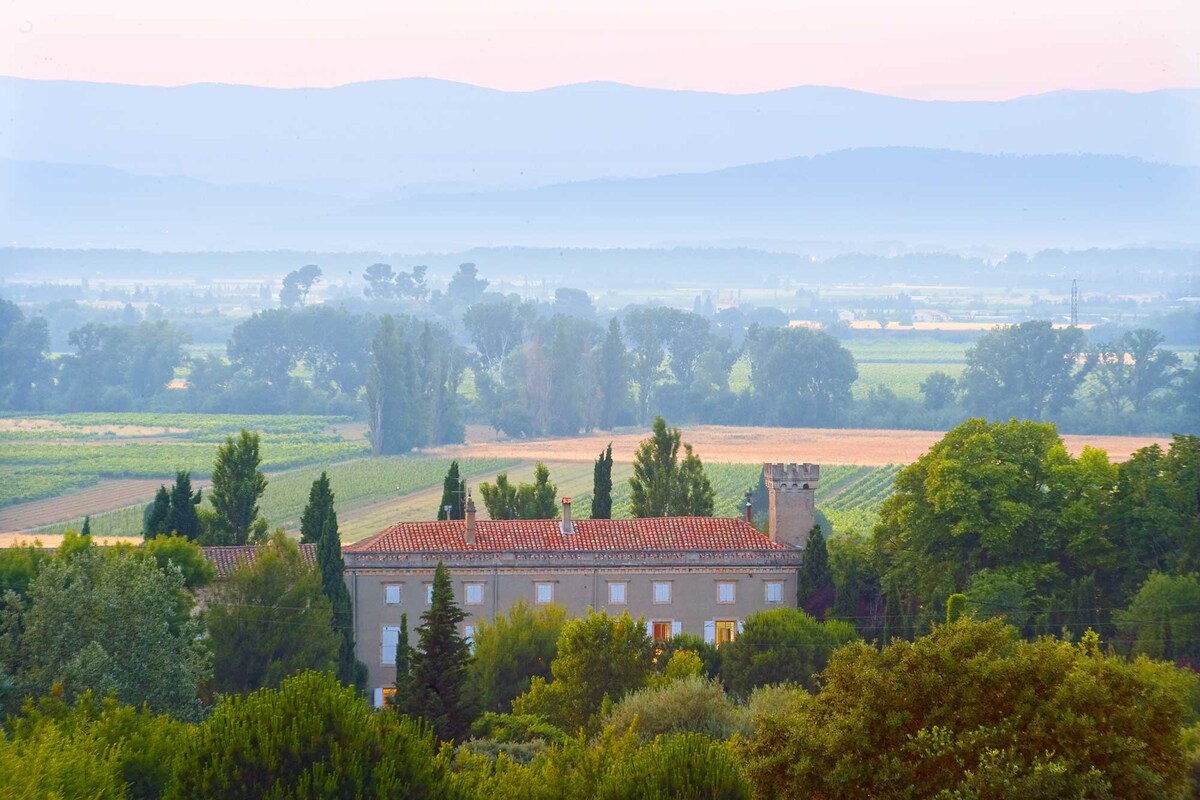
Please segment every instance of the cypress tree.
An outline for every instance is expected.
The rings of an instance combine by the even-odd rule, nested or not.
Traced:
[[[826,542],[820,524],[812,526],[803,555],[803,559],[798,578],[798,605],[819,617],[819,611],[825,610],[810,608],[814,600],[818,600],[821,593],[826,593],[832,583],[832,574],[829,562]],[[823,601],[828,604],[828,598]]]
[[[357,677],[357,666],[354,650],[354,637],[351,599],[344,578],[344,561],[341,550],[336,513],[331,508],[325,519],[318,545],[317,554],[318,567],[321,574],[322,590],[332,605],[334,626],[340,636],[337,669],[339,679],[347,685],[354,683]]]
[[[193,494],[190,479],[190,471],[179,471],[176,475],[176,481],[170,492],[169,510],[164,529],[168,533],[174,532],[192,541],[199,536],[199,523],[196,507],[201,501],[202,492],[198,491]]]
[[[170,494],[164,484],[160,486],[155,495],[154,501],[147,508],[143,522],[143,535],[146,540],[154,538],[165,533],[170,506]]]
[[[408,643],[408,631],[407,614],[402,614],[395,656],[396,672],[392,705],[395,709],[403,709],[407,707],[412,693],[411,684],[412,680],[411,671],[411,648]]]
[[[459,520],[464,518],[465,482],[461,479],[458,461],[454,459],[449,468],[443,484],[443,493],[437,515],[437,520]],[[446,514],[449,507],[449,515]]]
[[[880,644],[884,646],[889,645],[894,638],[904,638],[906,632],[898,590],[893,582],[889,586],[885,600],[883,627]]]
[[[91,535],[90,522],[90,515],[86,515],[80,532],[81,536],[87,537]]]
[[[326,472],[323,471],[318,479],[314,480],[310,490],[309,498],[301,519],[301,543],[317,543],[321,538],[326,519],[333,510],[334,496]]]
[[[610,441],[605,451],[600,454],[594,465],[593,484],[593,492],[591,510],[591,519],[610,519],[612,508],[612,445]]]
[[[441,740],[450,741],[461,738],[467,731],[470,717],[464,692],[470,655],[469,646],[458,630],[466,615],[455,602],[450,577],[443,564],[439,562],[433,581],[431,606],[422,616],[422,623],[418,630],[418,645],[411,658],[411,692],[403,710],[410,715],[423,718],[432,726]]]

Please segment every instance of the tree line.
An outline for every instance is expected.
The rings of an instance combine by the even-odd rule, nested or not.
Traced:
[[[427,290],[421,270],[397,274],[379,264],[369,270],[368,291],[380,311],[402,305],[405,313],[355,313],[343,307],[305,304],[305,282],[297,277],[283,307],[259,312],[235,326],[224,355],[187,356],[188,335],[162,319],[126,325],[87,324],[69,335],[76,352],[52,360],[45,320],[26,317],[15,304],[0,300],[0,405],[17,410],[164,410],[253,413],[329,413],[357,415],[370,423],[375,450],[394,454],[421,445],[461,441],[465,420],[484,422],[512,436],[567,436],[596,429],[648,424],[656,414],[701,424],[945,429],[973,415],[1054,421],[1077,432],[1191,432],[1200,424],[1200,369],[1162,347],[1163,336],[1150,328],[1125,331],[1109,341],[1089,342],[1081,330],[1032,321],[984,333],[969,350],[961,377],[935,370],[922,382],[920,399],[902,398],[883,385],[855,400],[850,391],[859,374],[853,356],[836,338],[822,331],[788,327],[786,315],[764,316],[734,308],[710,312],[632,305],[605,320],[582,290],[559,288],[550,304],[492,292],[474,265],[464,264],[443,290]]]

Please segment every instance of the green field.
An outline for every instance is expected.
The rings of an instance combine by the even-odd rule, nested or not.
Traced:
[[[261,451],[265,470],[281,470],[306,464],[338,462],[368,453],[367,442],[344,439],[329,427],[344,419],[330,417],[205,415],[183,414],[91,414],[6,419],[0,433],[0,508],[38,498],[56,496],[75,488],[92,485],[104,478],[149,478],[167,481],[179,469],[191,470],[195,477],[205,477],[211,469],[218,443],[245,428],[262,433]]]
[[[309,466],[268,476],[268,485],[260,504],[260,512],[272,526],[296,532],[312,483],[323,469],[329,474],[339,518],[359,507],[407,495],[431,487],[440,488],[450,460],[405,456],[356,459],[348,462]],[[94,534],[104,536],[141,535],[143,504],[92,516],[90,525]],[[516,463],[498,459],[460,460],[464,476],[486,474]],[[43,527],[38,532],[57,533],[79,528],[79,520],[74,520]],[[430,517],[435,514],[437,500],[427,504]]]

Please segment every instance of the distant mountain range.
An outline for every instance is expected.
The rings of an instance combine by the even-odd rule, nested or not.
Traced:
[[[1114,91],[1064,91],[999,102],[935,102],[904,99],[827,87],[801,87],[747,95],[658,90],[594,82],[531,92],[506,92],[429,79],[368,82],[326,89],[280,89],[208,84],[168,88],[0,78],[0,157],[16,160],[107,166],[143,175],[186,177],[217,184],[255,184],[360,198],[529,187],[599,178],[630,178],[696,172],[864,147],[911,147],[997,154],[1112,154],[1165,163],[1200,165],[1200,90],[1171,90],[1138,94]]]
[[[698,173],[645,178],[581,181],[520,190],[429,194],[380,203],[262,186],[220,186],[188,178],[153,178],[105,167],[0,161],[0,185],[14,187],[0,207],[0,241],[21,246],[66,247],[134,247],[171,250],[308,248],[342,250],[440,250],[507,245],[604,247],[780,241],[902,242],[926,247],[1077,248],[1145,243],[1195,243],[1200,237],[1200,168],[1092,155],[1001,156],[912,148],[865,148]]]
[[[292,91],[216,84],[166,88],[0,78],[0,242],[22,246],[182,249],[382,249],[449,251],[476,246],[593,246],[824,243],[810,252],[835,252],[887,242],[909,247],[1077,247],[1186,242],[1199,240],[1200,89],[1151,92],[1059,92],[1001,102],[924,102],[822,87],[801,87],[749,96],[670,91],[597,83],[530,92],[504,92],[421,78]]]

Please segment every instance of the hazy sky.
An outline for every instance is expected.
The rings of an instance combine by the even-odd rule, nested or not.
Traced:
[[[0,0],[0,72],[17,76],[168,85],[208,81],[279,86],[326,86],[371,79],[428,76],[517,91],[591,80],[609,80],[639,85],[748,93],[800,84],[834,85],[911,97],[995,99],[1065,88],[1116,88],[1137,90],[1200,85],[1200,0],[617,0],[339,0],[206,0]]]

